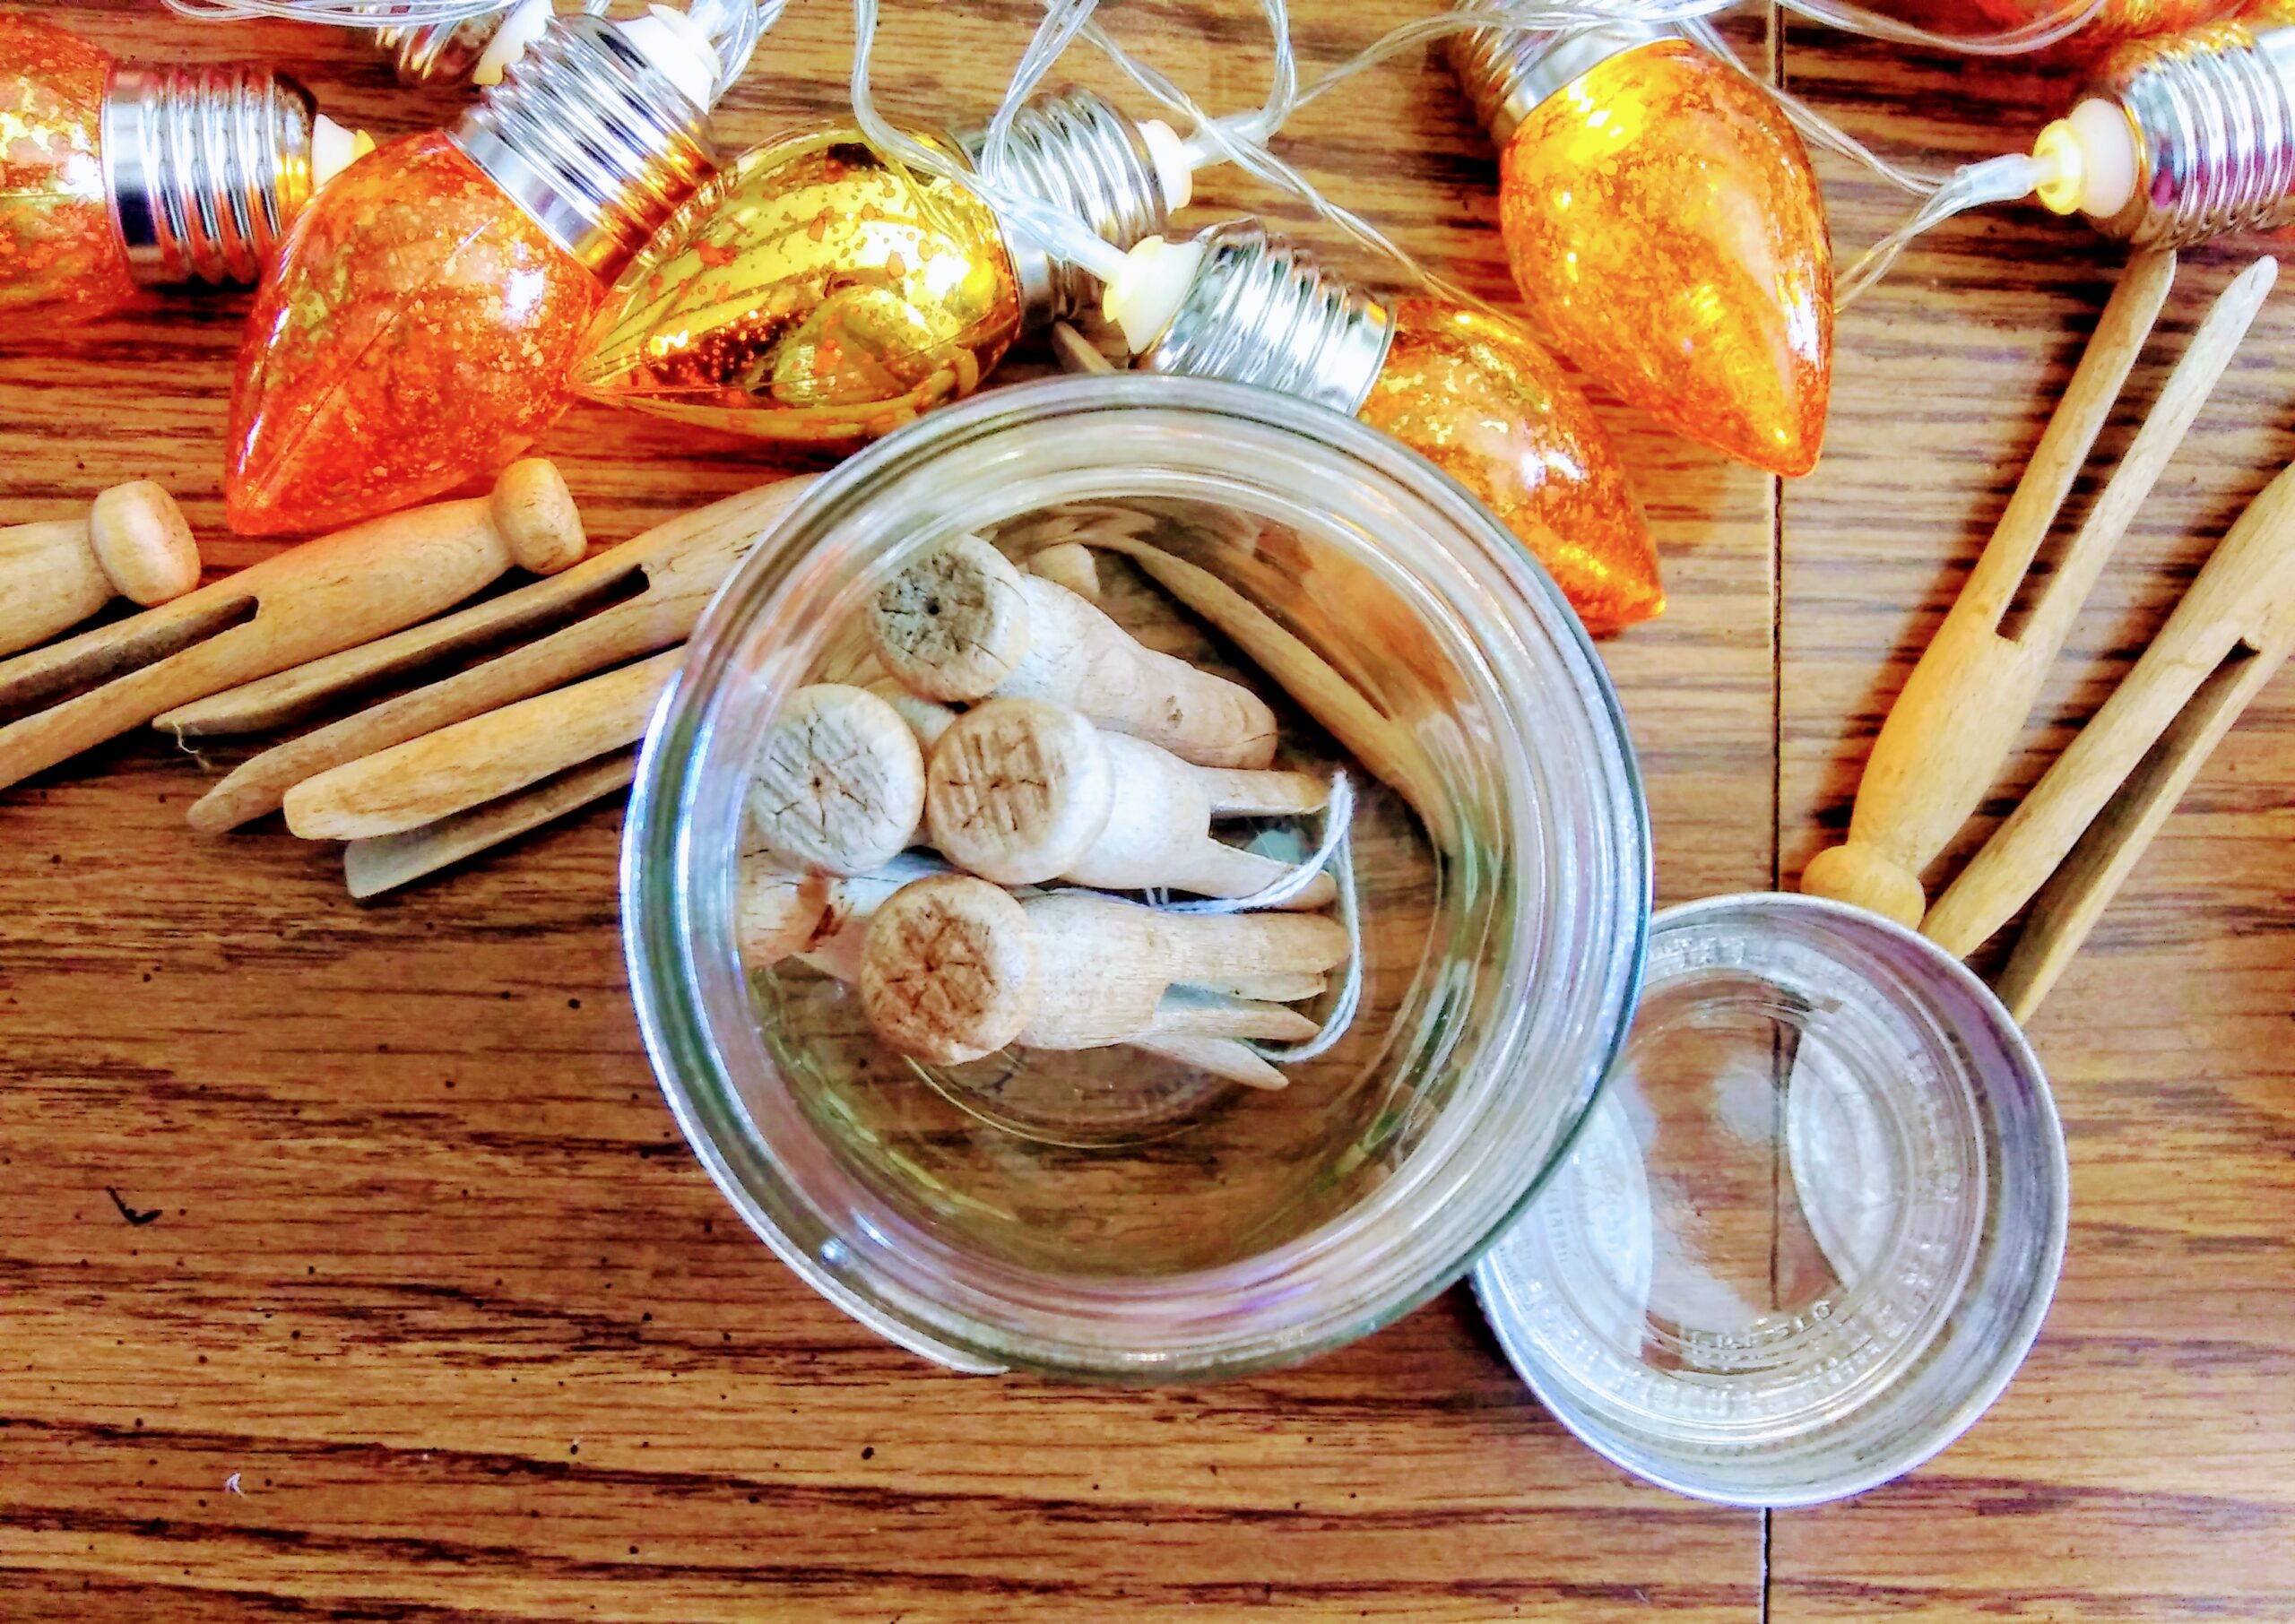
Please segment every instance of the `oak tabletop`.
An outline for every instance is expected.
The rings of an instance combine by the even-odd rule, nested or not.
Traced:
[[[348,899],[337,854],[266,823],[226,840],[193,835],[183,812],[235,754],[194,756],[147,736],[96,751],[0,797],[0,1616],[13,1619],[946,1620],[1221,1617],[1255,1608],[1312,1619],[2295,1617],[2295,687],[2282,678],[2218,751],[2031,1030],[2069,1130],[2074,1214],[2064,1285],[2024,1372],[1966,1438],[1905,1480],[1835,1507],[1768,1515],[1699,1504],[1632,1481],[1571,1438],[1511,1373],[1463,1287],[1357,1345],[1289,1372],[1187,1390],[1117,1391],[947,1374],[875,1339],[798,1283],[742,1228],[681,1144],[638,1045],[616,937],[614,803],[375,905]],[[2080,227],[2005,208],[1941,229],[1840,323],[1830,440],[1814,475],[1784,486],[1688,446],[1598,394],[1659,538],[1672,608],[1603,646],[1648,771],[1661,903],[1785,884],[1840,834],[1871,735],[1990,529],[2113,280],[2120,253]],[[0,523],[51,516],[110,482],[148,476],[179,494],[218,570],[274,550],[222,531],[220,437],[245,296],[178,294],[73,334],[9,333],[0,358]],[[2009,776],[1949,860],[1962,859],[2125,670],[2242,503],[2295,454],[2295,305],[2282,292],[2263,315],[2083,613]],[[1504,298],[1489,150],[1438,62],[1417,52],[1300,114],[1282,146],[1320,184],[1477,291]],[[2074,89],[2066,69],[1910,52],[1749,12],[1730,23],[1745,53],[1894,157],[1941,168],[2021,143]],[[307,81],[337,116],[389,134],[451,118],[455,95],[403,91],[357,42],[287,24],[196,25],[144,0],[39,7],[127,58],[269,58]],[[601,542],[760,479],[756,447],[578,408],[547,436]],[[984,112],[1040,9],[1007,4],[888,5],[879,87],[894,111],[942,123]],[[1132,0],[1108,9],[1117,32],[1217,108],[1256,102],[1268,61],[1257,9],[1238,0]],[[841,106],[851,20],[837,0],[798,0],[720,118],[729,147]],[[2255,251],[2226,244],[2192,254],[2103,448],[2115,453],[2213,294]],[[1296,0],[1302,64],[1330,65],[1431,0]],[[1900,218],[1903,199],[1830,156],[1820,166],[1843,260]],[[1295,204],[1207,174],[1210,205],[1269,210],[1327,243]]]

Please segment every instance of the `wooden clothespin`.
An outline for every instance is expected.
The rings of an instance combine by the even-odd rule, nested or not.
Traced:
[[[117,596],[150,608],[179,597],[197,587],[201,570],[200,553],[181,510],[166,490],[153,481],[140,480],[110,487],[97,496],[84,516],[0,528],[0,656],[33,646],[92,616]]]
[[[910,883],[878,907],[866,929],[859,983],[863,1007],[879,1035],[900,1051],[946,1064],[977,1058],[1012,1043],[1061,1050],[1179,1039],[1305,1038],[1314,1024],[1284,1005],[1209,991],[1208,986],[1235,980],[1317,977],[1344,961],[1349,950],[1346,929],[1325,916],[1294,914],[1181,916],[1077,893],[1019,899],[973,876],[950,874]]]
[[[369,522],[296,547],[146,612],[0,663],[0,714],[19,718],[0,728],[0,788],[151,721],[164,711],[426,620],[469,597],[516,565],[543,574],[565,569],[581,557],[585,545],[579,514],[560,476],[548,462],[528,459],[505,471],[489,497],[437,504]]]
[[[1911,673],[1875,742],[1855,802],[1848,841],[1813,860],[1801,882],[1807,893],[1864,906],[1909,927],[1918,926],[1927,904],[1920,877],[1976,810],[1998,773],[2091,586],[2233,355],[2275,277],[2276,261],[2261,259],[2232,282],[2210,310],[2062,559],[2026,626],[2012,639],[1998,629],[2150,331],[2174,274],[2173,255],[2155,252],[2131,259],[1999,524],[1944,622]]]
[[[612,754],[641,739],[660,695],[683,661],[681,646],[579,683],[489,712],[316,774],[289,790],[283,802],[288,828],[302,838],[356,841],[401,834],[520,791],[589,761]]]
[[[1140,739],[1098,729],[1075,710],[1038,699],[995,699],[962,715],[944,733],[931,754],[925,801],[926,827],[932,844],[967,870],[1009,885],[1060,879],[1113,889],[1175,888],[1217,897],[1249,896],[1285,878],[1292,866],[1223,843],[1209,834],[1214,816],[1286,816],[1318,811],[1328,800],[1329,783],[1302,773],[1197,767]],[[1305,910],[1328,905],[1337,894],[1329,875],[1321,875],[1289,905]]]
[[[397,834],[350,842],[342,851],[346,885],[352,897],[364,900],[394,890],[537,828],[628,787],[634,775],[637,753],[631,748],[584,764],[530,789]]]
[[[1093,604],[1044,575],[1023,573],[987,541],[967,535],[933,548],[881,588],[871,611],[870,632],[879,658],[892,675],[916,692],[941,701],[969,701],[989,696],[1051,699],[1070,705],[1104,727],[1147,739],[1187,761],[1208,766],[1264,767],[1272,758],[1277,736],[1273,712],[1243,686],[1142,645]]]
[[[186,739],[239,735],[292,725],[343,696],[434,667],[440,661],[523,637],[533,640],[472,668],[364,710],[258,755],[228,775],[190,809],[193,827],[220,833],[279,808],[288,790],[322,772],[683,642],[717,587],[812,481],[806,476],[769,484],[680,515],[552,576],[446,617],[164,713],[153,724]]]
[[[2295,647],[2295,468],[2279,474],[2237,520],[2153,640],[2102,707],[1929,911],[1921,929],[1948,951],[1962,956],[1980,946],[2030,899],[2035,905],[1997,985],[2002,999],[2020,1022],[2035,1012],[2211,751]]]

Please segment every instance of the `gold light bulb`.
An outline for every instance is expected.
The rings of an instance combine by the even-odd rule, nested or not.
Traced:
[[[574,384],[585,398],[762,438],[846,444],[880,436],[935,406],[971,393],[1025,329],[1071,312],[1089,296],[1082,274],[1006,234],[994,212],[965,185],[886,161],[849,123],[797,132],[746,153],[686,205],[619,282],[594,325]],[[1169,212],[1165,183],[1144,128],[1088,91],[1032,98],[1013,125],[1021,181],[1122,247],[1160,230]],[[917,137],[962,160],[958,143],[921,132]]]
[[[597,321],[573,382],[579,395],[688,422],[773,438],[843,443],[882,435],[933,406],[971,393],[1021,332],[1021,293],[994,214],[966,189],[940,177],[892,168],[847,125],[796,133],[744,154],[685,206],[620,281]]]

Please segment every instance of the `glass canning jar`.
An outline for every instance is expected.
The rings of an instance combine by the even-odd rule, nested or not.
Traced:
[[[626,830],[622,894],[633,992],[653,1062],[688,1142],[742,1216],[804,1280],[884,1336],[959,1369],[1019,1367],[1126,1381],[1191,1381],[1293,1362],[1370,1333],[1455,1281],[1527,1203],[1567,1150],[1622,1040],[1638,991],[1649,911],[1648,817],[1624,723],[1601,665],[1554,584],[1486,511],[1430,464],[1363,425],[1321,408],[1225,383],[1099,376],[1006,387],[921,419],[829,473],[750,554],[704,618],[649,737]],[[1277,707],[1290,764],[1344,767],[1361,791],[1352,850],[1361,900],[1362,1007],[1340,1040],[1277,1093],[1226,1087],[1135,1050],[1014,1050],[960,1067],[928,1067],[877,1048],[847,987],[742,961],[737,928],[737,872],[750,764],[771,721],[797,686],[852,665],[861,609],[919,549],[970,531],[1013,550],[1074,539],[1094,547],[1115,594],[1163,602],[1130,562],[1147,556],[1227,607],[1173,622]],[[1326,732],[1335,685],[1361,705]],[[1313,655],[1304,667],[1269,651],[1271,637]]]

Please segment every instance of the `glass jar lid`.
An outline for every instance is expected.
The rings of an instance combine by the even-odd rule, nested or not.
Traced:
[[[1952,1442],[2000,1393],[2035,1337],[2060,1271],[2068,1201],[2064,1139],[2044,1076],[2014,1020],[1971,972],[1929,941],[1866,911],[1793,894],[1715,898],[1667,911],[1653,921],[1643,999],[1620,1059],[1571,1154],[1531,1208],[1484,1258],[1474,1278],[1509,1359],[1546,1404],[1589,1446],[1640,1475],[1687,1494],[1731,1503],[1788,1507],[1853,1495],[1901,1473]]]

